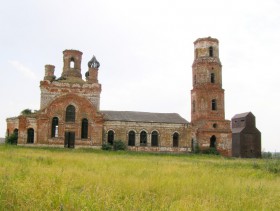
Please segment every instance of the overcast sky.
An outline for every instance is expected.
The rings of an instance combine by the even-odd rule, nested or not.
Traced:
[[[53,0],[0,0],[1,4],[0,11],[0,47],[1,51],[0,62],[0,95],[1,99],[0,120],[0,136],[4,137],[6,129],[6,117],[17,116],[24,108],[39,109],[40,105],[40,95],[39,82],[44,76],[44,64],[52,64],[56,66],[55,75],[59,77],[62,71],[62,51],[66,49],[75,49],[83,52],[82,71],[83,76],[87,69],[87,63],[94,53],[101,65],[99,71],[99,81],[102,85],[101,102],[101,110],[124,110],[158,112],[176,112],[190,122],[190,92],[192,85],[193,42],[198,38],[211,36],[220,40],[220,57],[223,67],[223,87],[225,91],[225,111],[227,119],[231,119],[235,114],[251,111],[256,117],[257,128],[262,132],[262,148],[266,151],[280,151],[279,121],[280,117],[280,87],[279,83],[280,43],[280,0],[236,0],[232,1],[218,0],[101,0],[69,0],[65,1]]]

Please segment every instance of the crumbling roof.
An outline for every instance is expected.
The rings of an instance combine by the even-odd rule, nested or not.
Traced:
[[[140,122],[159,123],[172,123],[183,124],[187,124],[188,122],[178,114],[176,113],[157,113],[128,111],[102,111],[100,112],[104,114],[104,119],[108,121],[117,121],[136,122]]]
[[[247,115],[251,113],[252,112],[246,112],[244,113],[237,114],[231,118],[233,119],[238,118],[242,118],[247,116]]]

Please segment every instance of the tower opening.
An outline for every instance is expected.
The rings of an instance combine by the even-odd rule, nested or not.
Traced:
[[[74,58],[72,57],[70,61],[70,68],[74,68],[75,64]]]
[[[216,99],[213,99],[211,103],[212,103],[212,110],[217,110],[217,104]]]
[[[209,48],[209,56],[212,57],[213,57],[213,47],[211,45]]]
[[[212,72],[210,76],[211,80],[211,83],[215,83],[215,74],[213,73]]]
[[[195,101],[193,101],[192,104],[192,109],[193,107],[192,111],[195,112]]]

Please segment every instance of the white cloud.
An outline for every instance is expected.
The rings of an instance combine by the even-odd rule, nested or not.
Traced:
[[[9,62],[9,64],[10,64],[21,73],[25,76],[24,77],[37,81],[38,81],[38,78],[31,69],[18,61],[12,60],[7,62]]]

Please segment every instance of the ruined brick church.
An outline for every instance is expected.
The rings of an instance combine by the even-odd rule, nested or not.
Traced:
[[[94,56],[89,63],[84,79],[82,78],[81,69],[82,52],[75,50],[64,50],[63,55],[63,72],[58,79],[54,74],[56,68],[52,65],[45,65],[45,77],[40,83],[41,95],[40,108],[38,112],[7,119],[7,134],[16,133],[18,137],[18,144],[58,146],[69,147],[101,147],[103,143],[111,143],[115,140],[121,140],[125,142],[129,150],[136,151],[181,152],[193,152],[195,144],[202,150],[214,148],[223,155],[232,156],[232,134],[230,120],[225,120],[224,91],[222,87],[222,67],[219,57],[219,41],[213,37],[198,38],[194,43],[194,61],[192,66],[193,88],[191,92],[191,122],[187,121],[176,113],[154,113],[134,111],[116,111],[100,110],[100,101],[101,85],[98,80],[99,63]],[[261,149],[253,149],[259,151]]]

